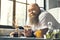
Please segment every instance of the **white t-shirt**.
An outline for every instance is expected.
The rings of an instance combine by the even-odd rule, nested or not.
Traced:
[[[27,25],[28,25],[32,27],[32,30],[41,29],[48,28],[48,22],[52,22],[52,28],[56,29],[60,28],[60,25],[53,16],[49,13],[45,11],[46,12],[42,12],[39,16],[39,21],[38,25],[30,25],[29,21],[29,17],[27,20],[26,26]],[[41,24],[41,25],[40,26],[40,24]]]
[[[29,19],[28,17],[26,24],[26,25],[31,26],[31,27],[33,31],[46,28],[48,27],[46,26],[41,25],[40,20],[38,24],[38,25],[31,24],[33,25],[31,25],[29,21]]]

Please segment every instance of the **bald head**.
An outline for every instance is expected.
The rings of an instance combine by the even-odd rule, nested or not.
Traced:
[[[39,8],[38,4],[32,3],[34,4],[30,4],[29,7],[35,7]]]

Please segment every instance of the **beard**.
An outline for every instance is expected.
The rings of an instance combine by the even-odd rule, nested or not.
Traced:
[[[29,22],[30,24],[34,24],[35,25],[39,23],[39,14],[41,13],[30,13],[29,16]]]
[[[30,17],[30,24],[37,24],[39,22],[38,17]]]

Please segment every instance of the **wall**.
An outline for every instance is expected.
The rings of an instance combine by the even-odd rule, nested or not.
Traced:
[[[49,9],[54,8],[58,7],[57,6],[57,0],[49,0]]]
[[[51,14],[53,14],[60,24],[60,11],[59,13],[60,9],[57,9],[58,6],[59,8],[60,6],[60,0],[46,0],[46,8],[47,12],[49,9],[54,10],[53,8],[56,8],[56,9],[55,11],[51,11]]]
[[[46,10],[48,10],[52,8],[56,8],[57,6],[57,0],[46,0]]]
[[[0,21],[1,19],[1,0],[0,1]]]

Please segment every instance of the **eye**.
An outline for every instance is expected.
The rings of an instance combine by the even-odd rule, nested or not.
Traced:
[[[31,12],[31,10],[28,10],[28,12]]]

